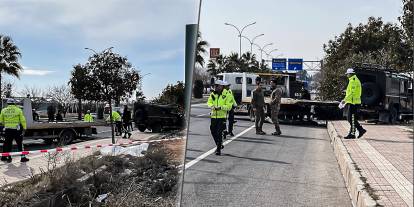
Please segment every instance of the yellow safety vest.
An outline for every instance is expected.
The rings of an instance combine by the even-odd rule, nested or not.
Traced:
[[[361,99],[362,89],[360,80],[358,79],[356,75],[354,75],[349,78],[349,82],[346,91],[345,102],[348,104],[361,104]]]
[[[211,93],[208,100],[207,104],[211,109],[211,118],[226,118],[227,112],[231,109],[232,105],[232,103],[230,103],[227,92],[224,89],[222,93],[222,94],[219,95],[214,92]],[[218,107],[222,108],[219,110],[215,110],[214,107],[218,108]]]
[[[119,113],[115,111],[112,111],[112,120],[115,122],[119,121],[120,122],[121,121],[121,117]],[[108,119],[107,117],[106,121],[110,121],[110,116],[108,116]]]
[[[93,118],[91,114],[85,114],[84,118],[84,122],[94,122]]]
[[[18,129],[20,128],[20,124],[23,128],[24,129],[26,129],[26,120],[23,114],[22,110],[15,105],[10,105],[5,108],[1,110],[0,118],[0,122],[4,125],[5,128],[14,129]]]

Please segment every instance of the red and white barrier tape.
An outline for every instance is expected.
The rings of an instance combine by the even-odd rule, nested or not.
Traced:
[[[131,141],[122,143],[110,144],[104,144],[90,145],[67,147],[60,147],[52,149],[48,149],[29,151],[11,152],[7,152],[1,153],[0,152],[1,156],[10,156],[29,155],[44,153],[51,153],[67,151],[74,151],[84,149],[100,148],[110,146],[122,146],[134,144],[143,143],[149,143],[160,142],[165,141],[183,139],[181,138],[174,138],[170,139],[162,139],[158,140],[142,141]]]

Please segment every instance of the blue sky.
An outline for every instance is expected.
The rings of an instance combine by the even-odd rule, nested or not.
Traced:
[[[91,52],[83,49],[89,47],[99,51],[109,47],[114,47],[113,51],[128,57],[129,61],[143,74],[152,73],[144,77],[143,82],[144,94],[148,97],[157,96],[167,84],[184,80],[184,51],[185,25],[197,23],[197,2],[192,0],[160,0],[90,0],[86,1],[78,0],[22,0],[18,1],[0,1],[0,33],[11,36],[23,55],[20,63],[26,68],[20,79],[6,78],[14,82],[17,92],[26,86],[41,88],[56,85],[67,84],[72,66],[78,63],[85,63]]]
[[[203,0],[202,12],[200,22],[200,28],[204,38],[210,43],[210,47],[216,47],[221,48],[222,53],[227,54],[232,51],[239,52],[239,43],[237,30],[229,26],[224,25],[225,21],[240,27],[256,21],[256,24],[245,29],[244,35],[251,38],[264,32],[264,36],[258,38],[255,42],[262,46],[268,43],[273,43],[273,45],[266,48],[267,52],[273,49],[278,49],[272,56],[283,54],[282,57],[291,58],[304,58],[304,60],[320,60],[323,56],[323,52],[322,45],[330,40],[344,31],[348,23],[352,23],[354,25],[367,22],[368,16],[383,17],[384,21],[397,23],[397,17],[402,15],[402,0],[396,0],[311,0],[260,0],[252,1],[228,0],[224,1],[218,0]],[[247,40],[243,40],[242,49],[243,52],[250,50],[250,45]],[[260,54],[255,47],[252,51],[260,56]]]

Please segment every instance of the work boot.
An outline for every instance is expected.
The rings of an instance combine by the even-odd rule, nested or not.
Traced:
[[[25,157],[21,157],[21,160],[19,161],[24,162],[28,162],[29,160],[29,159]]]
[[[9,158],[8,156],[6,162],[9,163],[13,162],[12,161],[12,159],[10,155]]]
[[[281,132],[273,132],[272,135],[277,136],[281,135]]]
[[[1,162],[2,161],[6,162],[8,159],[8,157],[4,156],[2,156],[1,158]]]
[[[221,155],[221,149],[220,148],[222,147],[217,147],[215,155],[216,154],[217,155]]]
[[[132,135],[132,133],[128,133],[128,137],[129,139]]]
[[[230,131],[229,135],[233,137],[235,136],[232,131],[231,133]]]
[[[361,138],[367,131],[366,130],[362,128],[361,130],[357,130],[359,131],[358,138]]]
[[[257,132],[256,134],[261,135],[265,135],[267,134],[263,131],[259,131],[261,132]]]
[[[345,137],[343,138],[346,139],[355,139],[356,138],[355,135],[349,134]]]

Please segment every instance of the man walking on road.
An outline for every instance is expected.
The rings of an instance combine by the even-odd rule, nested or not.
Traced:
[[[278,117],[279,111],[280,110],[281,98],[283,94],[283,92],[282,88],[277,86],[276,84],[276,80],[272,79],[274,80],[271,80],[271,86],[272,90],[271,97],[271,115],[272,121],[275,126],[275,132],[271,134],[274,135],[280,135],[282,134],[280,129]]]
[[[235,101],[233,93],[231,89],[230,88],[230,83],[226,82],[225,81],[225,85],[226,95],[229,100],[229,101],[232,106],[229,112],[228,113],[228,131],[224,134],[227,135],[234,136],[233,131],[233,126],[235,122],[234,119],[234,110],[237,105],[236,101]]]
[[[263,124],[265,119],[265,113],[264,109],[265,105],[264,97],[264,93],[261,87],[261,78],[257,77],[255,81],[257,86],[256,89],[252,91],[252,98],[251,103],[253,110],[255,114],[255,120],[256,134],[262,135],[266,134],[262,129]]]
[[[21,109],[16,106],[16,101],[10,98],[7,102],[8,106],[1,111],[0,118],[0,122],[4,127],[4,131],[5,141],[3,145],[3,152],[11,152],[13,143],[13,140],[15,140],[19,151],[23,151],[23,136],[26,129],[26,120]],[[7,157],[1,157],[1,161],[7,161],[8,163],[12,162],[11,155]],[[21,155],[21,162],[26,162],[30,160],[24,156],[26,155]]]
[[[352,139],[356,138],[355,134],[356,130],[357,129],[359,133],[358,138],[362,137],[366,132],[366,130],[362,128],[358,121],[358,111],[361,104],[361,98],[362,90],[361,83],[357,76],[352,68],[348,68],[346,73],[349,80],[349,82],[346,91],[346,95],[343,101],[342,100],[342,104],[346,104],[347,114],[347,119],[350,124],[350,129],[349,134],[343,139]]]
[[[231,109],[231,105],[227,98],[226,94],[223,94],[223,87],[224,83],[220,80],[217,80],[215,84],[215,89],[209,96],[207,104],[210,109],[211,107],[211,122],[210,129],[214,140],[217,147],[216,151],[216,155],[221,155],[221,149],[223,148],[222,141],[223,137],[223,133],[225,126],[227,112]]]

